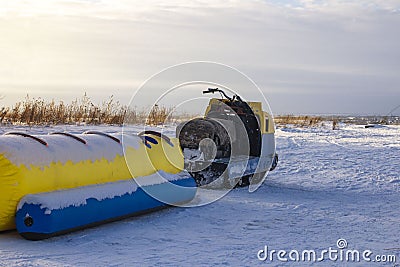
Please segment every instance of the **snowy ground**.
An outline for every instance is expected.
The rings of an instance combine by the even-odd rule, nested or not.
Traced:
[[[277,169],[269,174],[263,186],[253,193],[249,193],[245,188],[235,189],[225,197],[209,205],[195,208],[171,208],[163,211],[121,221],[47,240],[34,242],[23,240],[15,231],[0,233],[0,266],[218,266],[400,266],[400,126],[365,129],[361,126],[342,126],[340,130],[333,131],[328,127],[309,129],[287,128],[277,130],[277,145],[280,161]],[[396,255],[398,264],[393,263],[330,261],[327,255],[322,262],[284,263],[274,258],[274,262],[258,260],[257,253],[266,246],[270,249],[292,251],[314,250],[318,253],[325,249],[338,249],[336,242],[339,238],[347,240],[348,249],[363,251],[368,249],[373,252],[371,259],[378,255]],[[88,129],[83,127],[65,127],[58,128],[77,133]],[[41,133],[56,130],[53,128],[35,128],[32,132]],[[214,196],[217,192],[210,191],[198,197],[206,199]],[[99,128],[108,132],[121,131],[118,127]],[[0,128],[2,132],[10,129]],[[168,132],[173,135],[173,128]]]

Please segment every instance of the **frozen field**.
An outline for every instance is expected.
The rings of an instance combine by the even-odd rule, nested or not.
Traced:
[[[234,190],[218,201],[206,206],[194,208],[173,208],[42,241],[33,242],[24,240],[15,231],[0,233],[0,266],[227,266],[400,266],[400,126],[365,129],[361,126],[343,126],[334,132],[327,127],[311,129],[287,128],[277,130],[277,148],[280,158],[277,169],[269,174],[263,186],[251,194],[244,188]],[[325,249],[337,249],[337,239],[346,239],[348,246],[342,250],[372,250],[371,260],[375,260],[375,256],[395,255],[398,263],[367,262],[362,260],[356,263],[343,260],[330,261],[327,255],[322,262],[285,263],[277,259],[260,261],[256,255],[267,245],[269,250],[281,250],[292,251],[315,250],[318,254]],[[84,131],[86,127],[67,126],[56,128],[76,133]],[[40,133],[56,130],[53,128],[34,128],[31,132]],[[111,132],[120,131],[119,127],[99,127],[99,130]],[[214,197],[215,191],[209,191],[197,197],[206,199]],[[0,128],[3,133],[11,129]],[[173,135],[173,128],[168,132]]]

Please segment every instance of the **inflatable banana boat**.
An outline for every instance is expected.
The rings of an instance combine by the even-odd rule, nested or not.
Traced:
[[[196,185],[194,180],[184,169],[183,156],[177,140],[169,138],[156,132],[146,131],[138,135],[111,135],[92,131],[76,135],[63,132],[34,136],[19,132],[11,132],[0,136],[0,231],[15,229],[25,238],[37,240],[98,224],[119,219],[171,205],[176,205],[191,201],[196,194]]]

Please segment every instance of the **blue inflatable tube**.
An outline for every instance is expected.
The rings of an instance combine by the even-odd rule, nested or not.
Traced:
[[[17,230],[22,237],[31,240],[39,240],[59,235],[113,221],[163,208],[172,205],[177,205],[189,202],[193,199],[196,193],[196,184],[193,178],[187,172],[183,172],[179,175],[179,179],[167,180],[148,185],[139,183],[137,179],[126,181],[117,182],[46,193],[28,195],[21,199],[16,214],[16,224]],[[149,179],[143,179],[144,182]]]

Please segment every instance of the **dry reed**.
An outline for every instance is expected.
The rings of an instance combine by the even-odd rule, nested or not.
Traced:
[[[277,126],[280,126],[293,125],[297,127],[311,127],[320,126],[324,119],[322,117],[318,116],[305,116],[285,115],[274,116],[274,121]]]
[[[104,124],[121,125],[126,122],[156,125],[173,122],[175,118],[172,114],[173,109],[158,105],[140,110],[129,106],[121,105],[119,101],[115,101],[112,95],[100,105],[94,104],[85,92],[81,99],[76,99],[70,103],[65,103],[62,101],[56,102],[55,100],[47,101],[41,98],[30,98],[28,94],[23,101],[18,102],[11,107],[0,107],[0,124],[42,125],[77,124],[86,124],[93,125]]]

